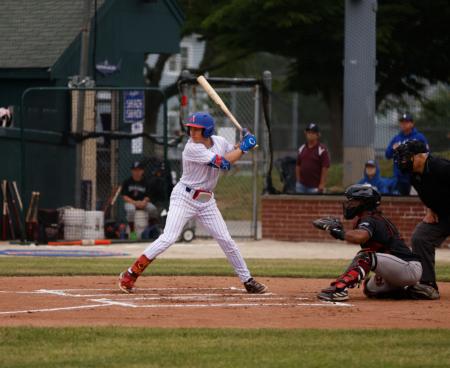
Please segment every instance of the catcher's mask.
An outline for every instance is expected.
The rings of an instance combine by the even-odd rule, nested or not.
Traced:
[[[395,149],[394,154],[394,161],[402,173],[412,173],[413,169],[414,155],[420,153],[424,153],[428,152],[426,145],[421,141],[416,140],[412,140],[400,145]]]
[[[377,189],[371,185],[365,184],[355,184],[348,187],[344,193],[347,199],[343,204],[343,214],[345,219],[352,219],[360,213],[367,210],[375,210],[380,204],[381,200],[381,196]]]

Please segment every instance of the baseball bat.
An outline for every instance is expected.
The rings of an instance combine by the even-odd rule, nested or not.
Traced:
[[[1,186],[2,193],[3,199],[3,203],[2,222],[2,240],[6,240],[7,238],[7,221],[8,223],[7,214],[7,203],[6,192],[4,189],[4,181],[2,181]]]
[[[107,210],[114,205],[120,193],[122,188],[121,185],[120,185],[113,189],[113,190],[105,205],[103,209],[103,211],[106,215]]]
[[[29,207],[28,207],[25,219],[27,238],[29,240],[33,240],[33,226],[31,216],[32,218],[32,213],[33,213],[36,200],[36,192],[33,191],[31,197]]]
[[[34,209],[32,216],[33,236],[33,240],[37,240],[39,239],[39,235],[40,229],[39,231],[38,216],[39,204],[40,196],[40,192],[36,192],[36,201]]]
[[[201,75],[197,78],[197,82],[202,86],[205,91],[209,96],[221,109],[228,117],[235,126],[241,131],[243,130],[242,126],[239,123],[234,116],[229,110],[221,98],[214,89],[209,83],[203,75]]]
[[[19,192],[17,186],[16,181],[13,181],[12,183],[14,190],[16,196],[19,204],[20,210],[23,211],[23,203]]]
[[[9,193],[11,204],[11,206],[14,217],[15,222],[18,229],[19,230],[20,240],[24,240],[25,238],[25,231],[24,226],[22,222],[22,218],[20,208],[18,202],[19,201],[16,201],[15,193],[12,182],[7,182],[7,186]]]
[[[12,240],[15,240],[15,234],[14,225],[12,221],[12,217],[8,201],[8,184],[7,180],[3,180],[2,185],[2,190],[4,202],[3,201],[4,209],[6,215],[3,219],[8,222],[10,234]]]

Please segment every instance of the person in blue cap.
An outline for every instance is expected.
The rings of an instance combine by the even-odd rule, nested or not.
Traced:
[[[385,155],[387,159],[393,159],[395,149],[406,142],[414,140],[422,141],[426,145],[428,152],[429,150],[428,143],[424,135],[417,130],[414,125],[414,120],[412,115],[408,113],[402,113],[399,119],[400,132],[392,138],[386,150]],[[396,190],[401,195],[409,195],[411,190],[410,175],[408,174],[402,173],[397,164],[394,161],[394,176],[396,180]]]

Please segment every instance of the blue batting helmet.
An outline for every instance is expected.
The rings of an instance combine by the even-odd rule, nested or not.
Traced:
[[[207,138],[212,136],[214,132],[215,123],[214,120],[211,115],[205,112],[197,112],[189,116],[188,121],[185,125],[188,127],[192,127],[203,128],[203,136]]]

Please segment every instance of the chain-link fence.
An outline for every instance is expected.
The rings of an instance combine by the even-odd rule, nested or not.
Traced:
[[[342,193],[344,188],[343,181],[343,160],[335,155],[334,147],[335,139],[335,128],[329,121],[329,108],[320,96],[307,96],[295,93],[274,93],[272,100],[273,115],[272,120],[273,141],[276,172],[282,181],[277,183],[277,188],[287,193],[295,193],[295,167],[298,148],[305,142],[305,135],[304,130],[308,123],[314,122],[318,124],[321,130],[321,141],[329,148],[332,162],[329,172],[326,189],[328,193]],[[432,154],[449,158],[450,154],[450,86],[442,84],[429,86],[419,98],[406,95],[401,98],[392,99],[378,106],[375,117],[374,152],[373,158],[377,161],[380,168],[380,175],[385,178],[392,179],[394,175],[393,170],[393,161],[385,156],[386,150],[394,136],[401,132],[399,119],[403,113],[408,113],[413,117],[415,130],[423,134],[428,142]],[[360,167],[361,180],[364,175],[364,167]]]
[[[21,148],[22,160],[22,191],[26,204],[30,201],[32,192],[40,192],[40,207],[54,210],[59,209],[59,221],[65,226],[65,233],[58,234],[67,240],[83,238],[103,237],[103,232],[83,231],[96,216],[101,217],[102,227],[106,222],[109,237],[123,236],[130,232],[121,186],[131,175],[131,167],[137,161],[143,164],[152,203],[157,207],[158,214],[168,209],[170,192],[182,174],[182,151],[187,140],[177,106],[173,108],[169,115],[164,94],[158,89],[97,88],[89,89],[51,88],[34,88],[26,91],[22,99],[21,116],[23,139]],[[220,179],[215,194],[219,207],[233,236],[258,237],[259,195],[262,190],[262,166],[267,153],[263,150],[265,131],[261,125],[261,100],[259,86],[249,87],[237,86],[217,89],[243,126],[257,132],[257,137],[262,137],[259,150],[249,154]],[[189,112],[207,110],[216,118],[216,133],[235,143],[239,143],[239,133],[219,109],[212,105],[208,97],[198,87],[189,86],[187,94]],[[191,222],[187,227],[198,236],[209,236],[202,228]],[[159,217],[159,223],[163,228],[164,218]]]
[[[167,157],[167,141],[172,139],[166,135],[159,135],[149,131],[149,127],[167,126],[167,110],[163,93],[156,89],[128,89],[124,88],[100,89],[36,88],[27,90],[22,99],[22,122],[23,134],[22,155],[23,159],[22,176],[22,186],[25,202],[29,200],[30,192],[40,192],[40,208],[60,209],[60,221],[71,227],[87,226],[86,221],[93,211],[101,218],[102,228],[98,235],[102,238],[103,225],[110,220],[113,224],[112,233],[120,228],[120,224],[127,224],[123,199],[120,194],[122,183],[131,176],[131,165],[137,161],[143,164],[152,202],[160,211],[168,208],[168,201],[175,174],[179,167],[172,168]],[[153,98],[158,99],[160,113],[152,115],[156,121],[149,121],[145,106],[146,100]],[[66,225],[65,239],[92,236],[92,232],[83,235],[74,231],[68,237]],[[69,208],[74,208],[79,211],[65,211]]]

